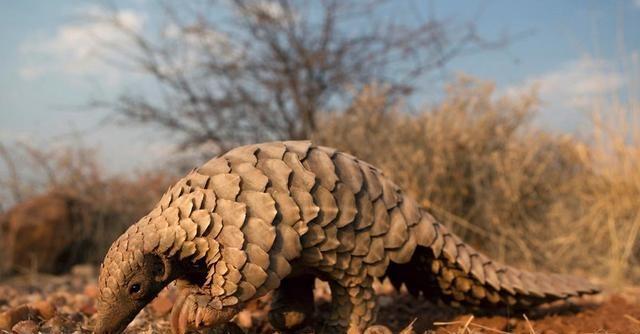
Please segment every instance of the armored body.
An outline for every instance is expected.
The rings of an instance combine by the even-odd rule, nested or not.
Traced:
[[[313,284],[316,277],[330,282],[333,309],[321,330],[330,333],[360,333],[375,319],[376,299],[372,286],[373,280],[388,277],[396,287],[404,284],[411,293],[458,304],[476,305],[480,307],[527,307],[555,300],[597,292],[598,288],[584,280],[574,277],[526,272],[493,261],[466,244],[440,224],[378,169],[348,154],[302,141],[268,143],[239,147],[211,160],[179,181],[166,192],[156,207],[115,241],[104,259],[99,280],[98,321],[96,331],[100,333],[120,332],[150,300],[168,283],[177,280],[180,294],[171,314],[173,332],[183,334],[190,328],[210,327],[229,321],[247,301],[275,291],[270,319],[275,328],[282,330],[294,329],[308,322],[313,312]]]

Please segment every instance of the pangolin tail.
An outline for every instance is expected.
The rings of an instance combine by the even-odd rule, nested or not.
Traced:
[[[427,298],[444,301],[456,306],[460,305],[488,307],[502,307],[525,308],[567,298],[600,292],[597,286],[582,278],[565,275],[523,271],[492,260],[463,242],[454,234],[438,223],[425,211],[416,235],[418,245],[409,263],[399,264],[391,263],[386,274],[397,289],[404,283],[409,292],[415,295],[423,294]]]

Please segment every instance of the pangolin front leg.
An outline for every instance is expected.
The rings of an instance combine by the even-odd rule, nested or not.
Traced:
[[[271,324],[276,330],[283,331],[289,331],[301,328],[310,323],[315,309],[314,304],[313,291],[315,280],[314,276],[308,275],[287,278],[282,281],[280,287],[274,292],[271,304],[271,309],[268,316]]]
[[[237,312],[237,308],[224,308],[219,298],[212,297],[210,292],[195,285],[187,284],[178,284],[179,291],[170,316],[170,321],[173,334],[184,334],[189,330],[209,327],[229,321]]]

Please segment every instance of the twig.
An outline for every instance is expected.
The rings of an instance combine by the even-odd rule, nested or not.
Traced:
[[[511,333],[485,326],[473,323],[471,323],[470,326],[474,326],[484,330],[487,331],[503,334],[513,334]]]
[[[465,331],[469,331],[468,328],[471,322],[474,318],[474,317],[472,314],[466,322],[464,326],[459,333],[464,334]]]
[[[23,184],[21,184],[20,175],[17,168],[16,163],[8,149],[4,144],[0,143],[0,157],[4,162],[9,173],[9,178],[6,184],[7,187],[10,191],[14,201],[18,203],[22,201],[24,197],[23,188]]]
[[[637,324],[640,324],[640,320],[628,314],[625,314],[624,317],[633,322]]]
[[[469,326],[477,327],[486,331],[503,334],[512,334],[512,333],[492,328],[478,324],[474,323],[469,323]],[[433,325],[436,326],[458,325],[462,325],[464,324],[460,321],[453,321],[449,322],[434,322]]]
[[[414,324],[417,320],[417,318],[414,318],[409,325],[404,328],[399,334],[407,334],[414,333],[414,329],[413,326]]]
[[[433,325],[436,326],[445,326],[450,325],[461,324],[461,322],[459,321],[452,321],[450,322],[433,322]]]
[[[534,331],[533,327],[528,318],[525,313],[524,315],[523,313],[523,316],[525,320],[529,327],[529,328],[531,334],[536,334],[535,329]]]

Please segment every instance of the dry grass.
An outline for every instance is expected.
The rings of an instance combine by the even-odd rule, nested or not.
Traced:
[[[517,97],[495,97],[493,85],[462,77],[448,88],[446,98],[441,104],[412,113],[400,112],[401,106],[388,100],[383,89],[373,86],[366,88],[347,111],[333,114],[326,118],[315,137],[321,143],[342,149],[379,166],[407,191],[416,197],[439,218],[454,228],[465,239],[495,257],[521,266],[558,271],[579,271],[606,278],[614,285],[640,276],[633,266],[637,260],[636,240],[640,226],[640,142],[628,140],[632,129],[621,130],[620,126],[608,127],[602,122],[594,122],[594,136],[587,141],[534,129],[529,122],[536,112],[537,102],[534,93]],[[619,113],[629,115],[629,110],[621,107]],[[632,120],[625,118],[624,125],[629,125]]]
[[[640,228],[640,128],[640,107],[608,102],[607,109],[596,109],[594,115],[594,133],[588,144],[579,143],[577,147],[580,152],[581,162],[588,167],[588,172],[571,184],[575,198],[573,202],[560,201],[552,213],[562,224],[563,232],[566,236],[566,245],[560,245],[562,240],[555,240],[554,249],[566,263],[573,263],[582,268],[594,268],[607,277],[612,284],[635,282],[640,275],[638,264],[640,257],[638,239]],[[569,249],[573,245],[584,245],[582,254],[576,249]]]

